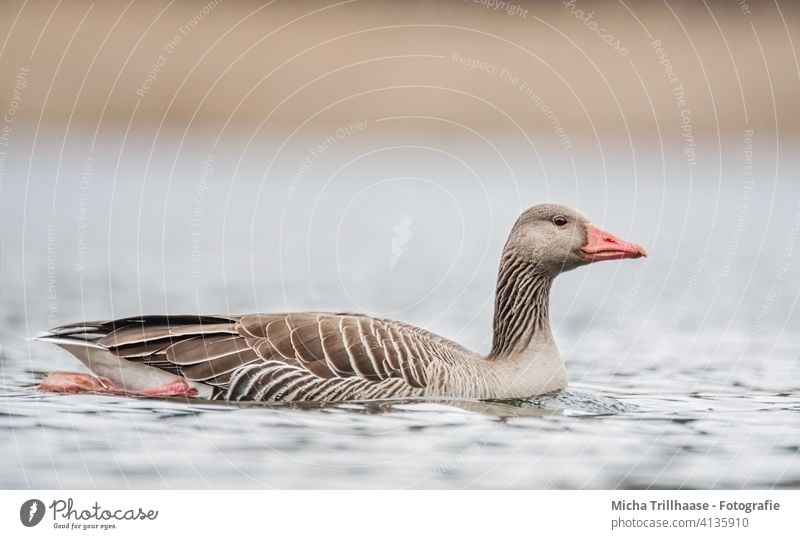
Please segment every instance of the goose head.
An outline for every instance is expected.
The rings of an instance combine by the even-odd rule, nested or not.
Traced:
[[[556,204],[541,204],[528,209],[519,217],[510,234],[505,251],[535,266],[537,270],[552,277],[569,270],[598,261],[645,257],[647,252],[641,246],[624,241],[592,224],[587,217],[577,211],[565,206]]]

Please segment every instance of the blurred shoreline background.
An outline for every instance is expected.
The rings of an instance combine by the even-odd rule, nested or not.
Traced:
[[[502,2],[493,0],[405,1],[168,1],[38,2],[13,0],[0,4],[0,103],[11,103],[20,74],[27,78],[16,127],[65,129],[127,127],[131,130],[186,127],[225,130],[283,129],[310,120],[312,127],[344,125],[356,118],[416,114],[450,118],[474,127],[511,130],[519,128],[543,139],[558,138],[553,117],[571,140],[587,136],[628,138],[653,137],[659,128],[667,142],[680,135],[681,120],[688,114],[693,133],[739,133],[746,128],[796,136],[800,127],[800,109],[797,105],[800,6],[793,2],[681,1],[676,2],[614,1]],[[676,102],[681,90],[686,104]]]

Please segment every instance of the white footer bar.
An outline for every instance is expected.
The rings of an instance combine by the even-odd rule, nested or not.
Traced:
[[[800,492],[790,491],[1,491],[0,496],[0,529],[3,537],[104,537],[116,539],[174,534],[184,537],[279,537],[414,538],[418,537],[495,538],[540,537],[544,534],[586,534],[591,537],[769,537],[800,537]]]

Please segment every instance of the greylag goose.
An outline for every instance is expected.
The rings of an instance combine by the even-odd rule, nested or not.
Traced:
[[[647,256],[642,247],[621,240],[591,224],[582,214],[561,205],[543,204],[525,211],[514,225],[502,254],[496,291],[492,352],[483,356],[435,334],[404,323],[357,314],[304,312],[283,314],[145,316],[98,322],[85,322],[61,326],[39,335],[35,338],[56,344],[78,357],[96,376],[80,373],[52,373],[39,386],[42,390],[64,392],[88,392],[148,396],[188,396],[236,401],[333,401],[417,397],[456,397],[482,399],[526,398],[566,388],[567,371],[551,332],[548,313],[551,284],[558,274],[597,261]]]

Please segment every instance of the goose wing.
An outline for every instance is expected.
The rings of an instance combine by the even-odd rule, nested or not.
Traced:
[[[433,362],[451,363],[471,353],[455,343],[416,327],[398,322],[351,314],[305,313],[259,314],[230,317],[145,317],[105,323],[107,333],[95,342],[125,360],[142,362],[217,388],[215,397],[233,400],[341,400],[365,395],[383,397],[406,395],[429,385],[429,368]]]

